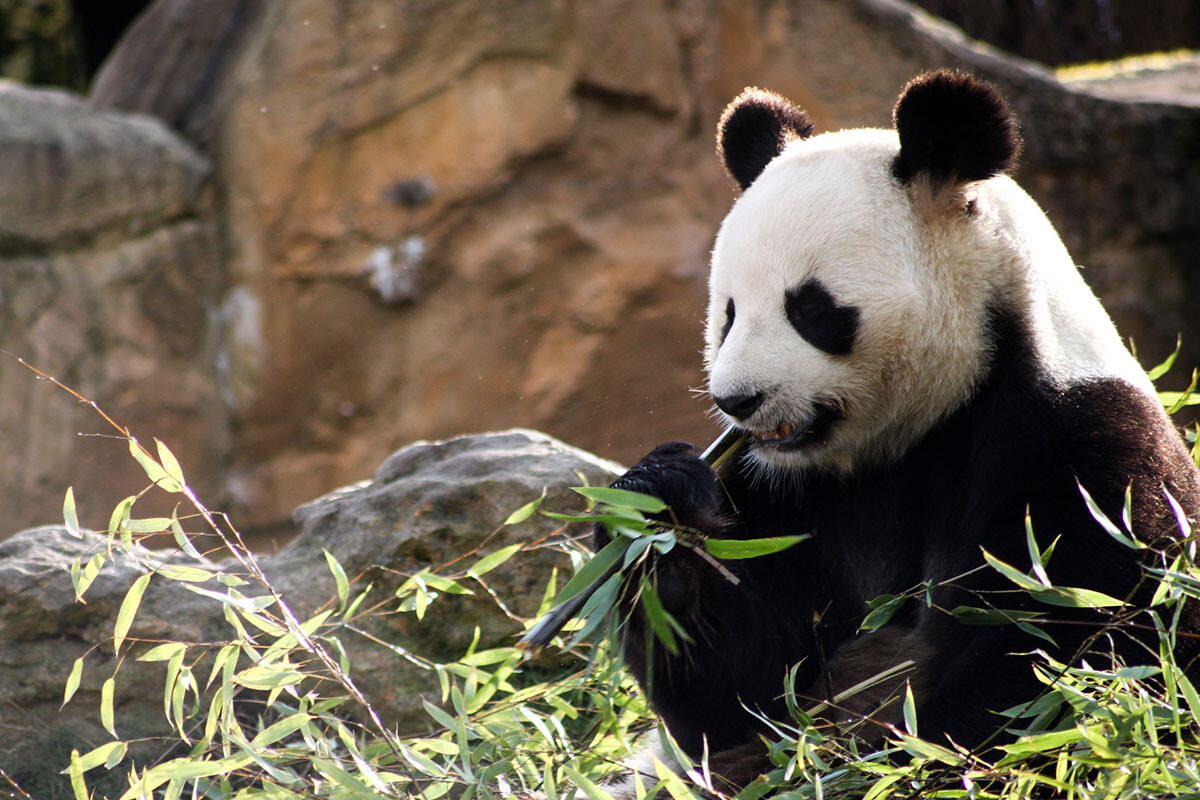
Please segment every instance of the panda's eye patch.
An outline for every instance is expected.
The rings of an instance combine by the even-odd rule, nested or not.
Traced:
[[[822,283],[813,277],[786,293],[785,310],[791,324],[802,337],[819,349],[832,355],[846,355],[853,349],[859,325],[860,313],[854,306],[839,305]]]
[[[727,337],[734,321],[735,313],[734,301],[731,297],[727,302],[725,310],[725,320],[720,335],[720,342],[723,343]]]

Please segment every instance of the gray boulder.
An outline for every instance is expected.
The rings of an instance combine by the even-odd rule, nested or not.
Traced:
[[[438,598],[419,623],[412,613],[383,613],[337,634],[355,680],[387,724],[410,730],[423,725],[422,696],[436,699],[437,679],[414,661],[461,657],[479,629],[480,649],[514,642],[522,618],[534,615],[554,566],[569,572],[569,559],[545,543],[563,538],[562,524],[537,514],[518,525],[503,526],[510,513],[546,492],[545,508],[569,510],[583,507],[569,486],[608,483],[620,467],[537,432],[514,430],[411,445],[387,459],[371,480],[339,490],[302,507],[295,513],[301,534],[278,554],[258,559],[262,570],[302,621],[336,595],[336,586],[323,552],[334,554],[352,581],[352,594],[373,583],[370,599],[394,610],[393,594],[410,574],[463,558],[439,574],[462,574],[485,554],[519,542],[529,546],[483,577],[487,588],[467,578],[460,582],[475,594]],[[112,649],[113,624],[125,593],[147,563],[169,563],[238,573],[236,561],[219,562],[135,546],[125,553],[118,548],[85,595],[86,604],[76,604],[69,571],[72,561],[105,551],[107,538],[91,531],[75,536],[62,526],[28,529],[0,544],[0,764],[26,789],[59,780],[72,747],[84,752],[109,740],[99,721],[100,688],[117,666]],[[191,592],[183,583],[153,577],[122,653],[116,684],[116,729],[123,739],[147,737],[138,753],[147,758],[161,754],[172,740],[163,712],[164,664],[136,661],[137,654],[166,639],[199,643],[228,642],[233,636],[218,602]],[[87,654],[80,688],[69,704],[60,709],[65,684],[75,658]],[[240,588],[248,596],[264,592],[250,583]],[[215,580],[198,585],[220,591]],[[196,674],[208,676],[203,661]],[[487,592],[502,600],[506,613]]]

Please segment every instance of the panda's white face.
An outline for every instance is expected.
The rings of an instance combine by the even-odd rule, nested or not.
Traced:
[[[997,289],[989,278],[1000,258],[986,202],[978,198],[967,215],[961,203],[942,211],[916,208],[919,198],[891,174],[899,144],[894,131],[853,129],[794,142],[772,161],[740,198],[723,223],[713,250],[706,348],[710,392],[728,419],[755,434],[754,457],[764,467],[790,469],[816,467],[845,471],[897,457],[931,427],[964,402],[986,367],[985,304]]]

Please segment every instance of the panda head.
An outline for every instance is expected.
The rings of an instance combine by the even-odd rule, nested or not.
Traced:
[[[764,468],[849,470],[898,457],[935,424],[964,403],[987,370],[990,357],[987,309],[1020,283],[1002,206],[984,187],[1004,182],[1020,148],[1016,124],[1003,99],[988,85],[958,73],[935,72],[917,78],[904,89],[894,111],[895,130],[859,129],[814,135],[806,114],[775,94],[748,88],[726,108],[718,127],[718,153],[743,192],[723,223],[713,249],[706,344],[707,385],[721,415],[754,435],[753,457]]]

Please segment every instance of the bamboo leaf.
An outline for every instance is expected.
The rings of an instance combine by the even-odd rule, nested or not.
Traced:
[[[275,743],[297,732],[314,717],[304,712],[298,712],[282,719],[272,724],[258,733],[250,743],[251,748],[262,748]]]
[[[482,558],[468,571],[468,575],[476,578],[493,570],[505,562],[515,554],[523,546],[520,542],[500,549]]]
[[[79,525],[77,516],[75,500],[72,487],[68,487],[64,498],[63,513],[65,526],[69,534],[76,538],[82,538],[82,532]]]
[[[157,661],[168,661],[187,649],[187,645],[180,642],[168,642],[156,646],[137,657],[137,661],[144,661],[148,662]]]
[[[669,614],[665,609],[652,584],[647,579],[643,577],[640,584],[640,593],[642,605],[645,611],[646,618],[656,636],[672,654],[679,654],[679,648],[673,630],[672,620]]]
[[[1044,567],[1046,561],[1043,556],[1036,541],[1033,530],[1032,522],[1028,506],[1027,505],[1024,519],[1027,548],[1030,555],[1033,575],[1045,588],[1052,585]]]
[[[189,583],[204,582],[214,577],[216,573],[202,568],[190,566],[167,564],[158,566],[156,572],[169,579]]]
[[[159,461],[167,475],[181,486],[186,484],[180,464],[174,455],[162,441],[155,439]]]
[[[504,521],[503,525],[515,525],[528,519],[540,506],[547,496],[547,488],[543,487],[541,496],[525,504],[510,514],[508,518]]]
[[[127,751],[127,744],[122,741],[111,741],[100,746],[77,758],[81,772],[85,772],[102,765],[110,769],[123,759]],[[76,760],[77,752],[72,757],[72,767]],[[69,769],[61,772],[68,773]]]
[[[114,702],[115,682],[114,678],[110,677],[103,682],[101,690],[101,703],[100,714],[102,725],[114,738],[118,737],[115,731],[114,717]]]
[[[905,696],[903,704],[903,717],[905,728],[910,735],[914,736],[918,736],[915,700],[912,691],[910,682],[906,682],[906,687]]]
[[[89,800],[86,784],[83,777],[83,771],[78,750],[72,749],[70,764],[67,769],[75,800]]]
[[[84,659],[82,655],[74,661],[71,672],[68,677],[64,690],[64,695],[61,708],[69,702],[80,686]]]
[[[151,573],[144,573],[135,580],[127,592],[117,615],[114,631],[114,651],[118,653],[131,626],[151,577]]]
[[[324,556],[330,571],[334,577],[339,604],[339,609],[344,609],[348,603],[349,597],[349,582],[344,569],[335,557],[326,550],[323,550]]]
[[[176,481],[169,474],[140,444],[136,439],[132,437],[128,439],[130,452],[133,457],[142,468],[151,482],[168,492],[177,493],[182,491],[182,486]]]
[[[1091,515],[1106,533],[1123,545],[1131,549],[1143,549],[1147,547],[1130,535],[1126,535],[1100,508],[1081,483],[1077,481],[1077,485]]]
[[[572,490],[590,500],[608,505],[633,509],[647,513],[660,513],[668,508],[667,504],[658,498],[647,494],[609,487],[576,487]]]
[[[859,631],[873,632],[887,624],[903,604],[905,599],[903,596],[897,596],[890,594],[885,594],[877,597],[868,602],[868,606],[871,610],[865,617],[859,627]]]
[[[623,555],[631,540],[623,537],[613,539],[584,564],[559,592],[555,599],[556,604],[561,604],[574,597],[596,582],[612,568]]]
[[[761,538],[747,540],[706,538],[705,547],[709,554],[717,558],[728,560],[751,558],[776,553],[791,547],[811,537],[807,534],[789,536]]]

